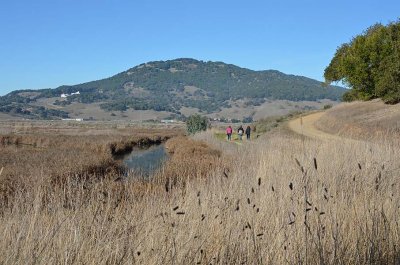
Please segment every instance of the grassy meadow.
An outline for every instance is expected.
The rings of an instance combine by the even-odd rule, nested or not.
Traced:
[[[293,133],[280,124],[257,138],[239,145],[228,142],[212,130],[189,137],[181,136],[177,127],[168,131],[163,128],[61,128],[55,132],[42,127],[17,132],[4,128],[0,143],[0,189],[2,200],[0,215],[0,264],[399,264],[400,228],[398,222],[400,214],[399,174],[400,166],[400,145],[392,129],[384,140],[362,139],[362,132],[358,140],[343,138],[339,140],[309,139]],[[112,156],[115,152],[128,150],[129,146],[144,139],[168,140],[165,146],[171,155],[169,161],[155,173],[151,180],[132,178],[120,181],[119,166]],[[91,170],[96,166],[107,165],[107,160],[111,165],[103,170]]]

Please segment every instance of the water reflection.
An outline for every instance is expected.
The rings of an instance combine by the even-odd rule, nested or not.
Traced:
[[[123,163],[128,169],[128,174],[133,173],[137,175],[148,177],[156,170],[157,170],[168,157],[167,153],[163,145],[155,145],[145,149],[137,148],[133,149],[131,153],[123,157]]]

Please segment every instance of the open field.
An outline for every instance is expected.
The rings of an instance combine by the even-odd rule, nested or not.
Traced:
[[[58,187],[49,182],[49,164],[38,165],[39,170],[34,169],[38,159],[31,166],[14,145],[1,146],[1,152],[7,151],[10,157],[6,166],[2,155],[0,179],[2,186],[7,167],[20,168],[18,175],[22,181],[32,179],[24,188],[13,184],[13,195],[2,209],[0,216],[0,263],[73,264],[77,263],[94,264],[294,264],[399,264],[400,229],[398,222],[400,207],[399,181],[400,161],[400,145],[393,130],[389,130],[384,141],[372,139],[356,141],[340,137],[334,137],[328,141],[301,136],[280,125],[255,139],[237,145],[215,137],[215,131],[200,133],[191,138],[174,137],[165,144],[172,155],[170,160],[149,182],[133,178],[125,181],[115,181],[118,171],[113,172],[111,178],[104,177],[106,173],[100,172],[92,180],[68,178]],[[25,131],[35,131],[38,135],[27,143],[46,148],[54,146],[54,152],[45,157],[49,162],[58,150],[73,150],[85,146],[92,148],[84,155],[89,157],[112,142],[126,143],[138,128],[117,128],[98,125],[97,129],[67,127],[45,134],[50,128],[30,128]],[[329,111],[329,116],[322,115],[308,124],[316,130],[323,124],[324,118],[336,115],[346,107],[338,106]],[[153,128],[146,132],[160,138],[166,130],[158,131]],[[78,130],[86,130],[83,136],[77,137]],[[175,136],[177,129],[173,129],[171,136]],[[56,133],[65,132],[61,138]],[[37,148],[29,145],[21,148]],[[71,154],[66,160],[73,159]]]

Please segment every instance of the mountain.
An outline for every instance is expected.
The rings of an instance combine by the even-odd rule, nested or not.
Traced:
[[[246,106],[258,106],[269,100],[314,101],[325,99],[338,101],[345,92],[344,88],[333,86],[324,87],[321,82],[305,77],[285,74],[275,70],[255,71],[222,62],[200,61],[194,59],[183,58],[173,60],[148,62],[137,66],[108,78],[71,86],[61,86],[54,89],[28,90],[20,90],[14,91],[0,98],[0,112],[31,118],[51,119],[69,117],[71,106],[78,104],[95,104],[103,111],[112,113],[117,111],[148,110],[167,112],[176,116],[182,115],[182,108],[196,109],[206,114],[214,113],[229,108],[237,101],[245,101]]]

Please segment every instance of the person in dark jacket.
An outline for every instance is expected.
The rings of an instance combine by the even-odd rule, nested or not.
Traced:
[[[250,126],[247,126],[245,133],[246,133],[246,139],[249,140],[250,140],[251,129]]]
[[[240,126],[238,130],[238,134],[239,140],[242,140],[242,137],[244,133],[244,130],[242,126]]]

